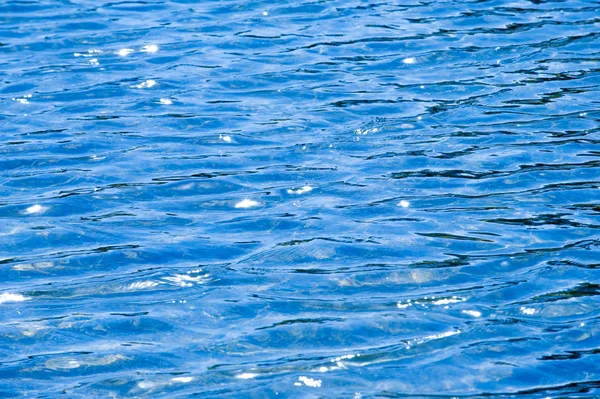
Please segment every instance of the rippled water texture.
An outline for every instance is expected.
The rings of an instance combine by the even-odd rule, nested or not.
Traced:
[[[204,1],[4,0],[0,7],[0,398],[304,398],[551,397],[600,397],[600,233],[600,3],[596,1],[491,0],[487,1]]]

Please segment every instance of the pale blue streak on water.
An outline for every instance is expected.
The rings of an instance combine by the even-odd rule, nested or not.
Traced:
[[[5,0],[0,7],[0,398],[35,398],[357,398],[495,397],[600,397],[600,290],[598,270],[600,262],[600,4],[596,1],[358,1],[180,1]]]

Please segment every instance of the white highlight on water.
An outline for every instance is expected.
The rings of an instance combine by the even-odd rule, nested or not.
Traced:
[[[408,208],[410,206],[410,202],[405,200],[401,200],[398,204],[398,206],[400,206],[404,208]]]
[[[136,384],[138,388],[145,389],[150,389],[154,387],[155,387],[156,384],[150,381],[141,381]]]
[[[376,133],[380,130],[377,128],[372,128],[370,129],[356,129],[355,132],[358,135],[366,135],[370,133]]]
[[[467,300],[464,298],[459,298],[455,296],[451,297],[453,298],[446,298],[437,300],[433,302],[433,304],[438,305],[445,305],[449,304],[463,302]]]
[[[189,383],[195,379],[192,377],[175,377],[170,380],[173,382]]]
[[[301,195],[299,194],[304,194],[313,190],[312,186],[306,185],[301,188],[296,190],[290,189],[287,190],[287,193],[290,194],[296,194]]]
[[[32,97],[32,94],[27,94],[20,98],[12,98],[12,100],[17,102],[21,104],[29,104],[29,100],[28,99]],[[27,116],[27,114],[24,115]]]
[[[480,311],[472,310],[462,310],[462,314],[463,313],[476,318],[481,317],[482,313]]]
[[[244,373],[236,375],[236,378],[243,379],[252,379],[258,376],[258,374],[254,373]]]
[[[132,88],[136,88],[140,89],[145,88],[150,88],[156,85],[157,83],[155,80],[149,79],[137,85],[131,86]]]
[[[38,204],[35,204],[25,209],[25,213],[28,214],[38,214],[43,213],[49,208],[45,207],[44,207]]]
[[[258,206],[260,203],[256,201],[248,199],[245,199],[235,204],[235,208],[238,209],[245,209]]]
[[[129,48],[122,48],[114,53],[122,57],[128,56],[130,54],[134,52],[134,50]]]
[[[172,105],[173,101],[167,98],[161,98],[159,102],[161,103],[159,104],[166,105]]]
[[[158,52],[159,48],[157,45],[153,44],[149,45],[147,45],[142,48],[141,51],[143,52],[150,53],[154,53]]]
[[[314,379],[304,376],[300,376],[298,380],[304,383],[304,385],[311,387],[321,387],[322,382],[323,381]]]
[[[533,308],[531,308],[521,307],[520,310],[523,314],[527,315],[531,315],[535,314],[536,310]]]
[[[4,294],[0,294],[0,304],[5,303],[22,302],[30,299],[20,294],[6,293],[2,293]]]
[[[232,136],[226,135],[219,135],[219,139],[227,143],[232,143],[233,141],[231,137]]]
[[[93,57],[94,54],[98,54],[102,53],[102,50],[94,49],[90,50],[89,49],[87,53],[77,53],[77,52],[73,54],[75,57]]]
[[[411,306],[413,305],[410,302],[405,304],[402,304],[402,301],[398,301],[397,306],[398,308],[403,309],[407,308]]]
[[[209,274],[205,274],[197,276],[192,276],[188,274],[175,274],[175,275],[161,278],[175,285],[182,287],[190,287],[194,284],[204,284],[208,280]]]
[[[410,57],[403,59],[403,63],[408,64],[414,64],[416,61],[417,60],[413,57]]]

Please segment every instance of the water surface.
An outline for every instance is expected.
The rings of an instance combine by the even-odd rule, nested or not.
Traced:
[[[6,0],[0,8],[0,398],[427,398],[600,397],[600,287],[598,271],[600,264],[600,4],[596,1],[257,1],[176,1]]]

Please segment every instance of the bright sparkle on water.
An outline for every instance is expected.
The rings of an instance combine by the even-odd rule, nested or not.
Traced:
[[[240,209],[244,209],[258,206],[261,204],[258,202],[253,200],[247,199],[245,199],[235,204],[235,208]]]
[[[155,80],[149,79],[137,85],[130,86],[133,88],[137,88],[139,89],[146,88],[151,88],[157,85],[157,83]]]
[[[45,212],[48,208],[40,205],[39,204],[35,204],[25,209],[25,213],[28,214],[40,214]]]
[[[158,52],[159,48],[157,45],[153,44],[149,45],[147,45],[142,48],[141,51],[147,53],[154,53]]]
[[[404,208],[408,208],[410,206],[410,202],[405,200],[401,200],[398,204],[400,206]]]
[[[29,299],[20,294],[7,293],[4,293],[0,294],[0,304],[6,303],[17,302],[21,302],[25,301]]]
[[[288,189],[287,192],[289,194],[295,194],[299,195],[307,193],[312,191],[313,189],[314,188],[308,185],[306,185],[296,190],[290,189]]]
[[[134,50],[129,48],[123,48],[116,51],[116,54],[122,57],[128,56],[130,54],[134,52]]]

